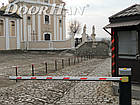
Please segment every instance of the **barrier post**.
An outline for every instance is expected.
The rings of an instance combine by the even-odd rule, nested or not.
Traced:
[[[79,56],[79,59],[81,63],[82,61],[81,56]]]
[[[32,76],[34,76],[34,64],[32,64]]]
[[[81,55],[81,62],[83,62],[83,57]]]
[[[64,59],[62,59],[62,68],[64,68]]]
[[[46,74],[48,74],[48,66],[47,62],[45,62]]]
[[[71,64],[70,62],[71,62],[70,58],[68,59],[69,63],[69,67]]]
[[[80,63],[79,59],[79,55],[77,58],[78,62],[79,63]]]
[[[57,72],[57,60],[55,60],[55,69]]]
[[[74,66],[74,57],[72,57],[72,63]]]
[[[74,66],[76,62],[75,57],[74,56]]]
[[[132,102],[131,97],[132,99],[131,92],[131,68],[119,68],[119,75],[123,77],[125,79],[123,80],[119,83],[119,99],[120,105],[132,105]]]
[[[15,67],[16,71],[16,76],[18,76],[18,67],[17,66]],[[18,82],[17,79],[16,82]]]
[[[75,58],[75,64],[77,64],[77,57],[75,56],[74,60]]]

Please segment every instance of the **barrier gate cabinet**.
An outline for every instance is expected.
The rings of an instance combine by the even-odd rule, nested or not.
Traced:
[[[110,24],[104,27],[104,30],[110,34],[111,35],[112,51],[112,76],[114,77],[118,77],[119,75],[119,68],[125,67],[128,68],[132,68],[132,82],[140,84],[140,10],[140,5],[138,5],[136,4],[110,17],[109,16],[109,20]],[[111,29],[111,31],[110,33],[108,29]]]

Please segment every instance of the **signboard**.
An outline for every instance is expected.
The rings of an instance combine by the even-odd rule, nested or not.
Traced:
[[[126,76],[131,75],[131,68],[119,68],[119,75],[121,75]]]

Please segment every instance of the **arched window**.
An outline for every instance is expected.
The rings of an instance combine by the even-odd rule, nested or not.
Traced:
[[[45,33],[44,36],[44,40],[49,41],[51,40],[51,34],[47,33]]]
[[[15,21],[10,21],[10,36],[16,36],[15,33]]]
[[[0,20],[0,36],[4,36],[4,21],[2,20]]]
[[[49,24],[50,22],[50,16],[49,15],[45,15],[44,20],[45,24]]]

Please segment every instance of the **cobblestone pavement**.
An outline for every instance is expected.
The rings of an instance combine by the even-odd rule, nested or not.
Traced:
[[[54,81],[38,81],[34,80],[36,81],[21,81],[16,84],[16,85],[0,89],[0,105],[117,105],[118,103],[118,99],[117,97],[112,95],[111,84],[111,82],[84,82]],[[110,67],[110,60],[109,58],[107,59],[94,59],[87,61],[84,62],[74,66],[68,67],[55,73],[50,73],[49,75],[53,76],[57,75],[62,76],[62,75],[73,76],[107,76],[109,75]],[[134,105],[140,105],[140,101],[133,100]]]
[[[57,105],[118,105],[119,103],[119,97],[113,95],[112,92],[111,85],[112,87],[112,82],[99,82],[95,81],[97,82],[78,82],[69,92],[65,94],[63,98],[61,98],[61,100],[57,102]],[[101,63],[98,67],[94,69],[92,73],[89,74],[89,76],[93,76],[96,77],[96,76],[100,77],[105,76],[109,76],[110,74],[111,69],[110,67],[111,61],[110,59],[106,59],[103,63]],[[140,105],[140,100],[133,100],[133,105]]]
[[[111,84],[111,82],[100,82],[94,81],[96,82],[92,81],[94,82],[80,82],[78,83],[66,94],[64,96],[58,103],[57,101],[58,105],[72,105],[70,104],[75,105],[95,105],[99,104],[100,105],[100,104],[104,105],[108,104],[117,105],[118,103],[118,98],[112,95]],[[96,77],[96,76],[100,77],[105,76],[109,76],[110,66],[110,61],[111,60],[107,59],[102,63],[101,63],[97,68],[93,70],[93,72],[89,74],[89,76],[93,76]]]

